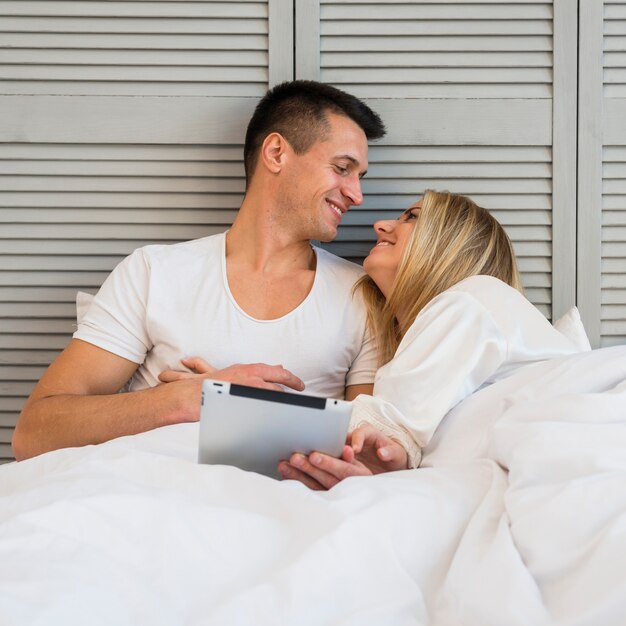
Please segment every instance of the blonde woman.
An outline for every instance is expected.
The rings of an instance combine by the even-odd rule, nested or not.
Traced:
[[[524,297],[513,248],[503,228],[490,213],[465,196],[427,191],[422,199],[403,212],[398,219],[375,222],[378,241],[363,264],[367,274],[355,287],[362,290],[368,307],[369,324],[378,342],[380,360],[372,396],[359,396],[354,402],[351,441],[340,460],[314,452],[309,458],[297,453],[278,467],[284,478],[297,479],[314,488],[329,488],[344,477],[419,466],[421,454],[447,412],[478,389],[502,379],[528,364],[577,352],[576,346],[560,332]]]

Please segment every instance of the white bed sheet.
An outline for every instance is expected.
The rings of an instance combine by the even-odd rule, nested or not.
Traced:
[[[622,625],[626,618],[626,347],[617,347],[537,365],[474,395],[448,415],[424,458],[425,468],[370,478],[349,479],[327,493],[311,492],[298,483],[281,482],[228,467],[197,465],[197,424],[170,427],[92,447],[56,451],[0,470],[0,625],[54,624],[203,624],[472,625]]]

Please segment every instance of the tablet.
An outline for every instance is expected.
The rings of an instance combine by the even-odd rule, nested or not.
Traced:
[[[337,457],[341,454],[347,433],[353,404],[346,401],[263,389],[207,379],[203,383],[200,418],[199,463],[230,465],[276,478],[281,478],[276,468],[280,460],[288,459],[293,452],[308,454],[313,451],[319,451]]]

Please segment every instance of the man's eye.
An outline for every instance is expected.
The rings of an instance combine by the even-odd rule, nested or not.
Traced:
[[[348,173],[348,169],[344,167],[337,165],[336,164],[335,168],[337,172],[341,175],[345,175]]]

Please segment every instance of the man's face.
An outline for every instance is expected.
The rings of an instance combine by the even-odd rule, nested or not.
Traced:
[[[351,206],[362,204],[361,179],[367,169],[367,139],[362,129],[347,117],[327,112],[330,129],[324,140],[317,141],[307,152],[301,155],[291,153],[288,167],[286,171],[280,200],[281,212],[293,233],[302,238],[330,241],[336,237],[338,227],[343,216]]]

